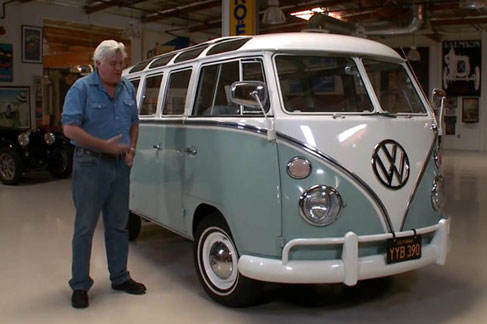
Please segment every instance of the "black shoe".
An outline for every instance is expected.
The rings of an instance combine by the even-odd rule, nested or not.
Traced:
[[[73,292],[71,302],[72,300],[72,307],[77,308],[86,308],[89,306],[89,302],[88,295],[86,290],[74,290]]]
[[[132,279],[128,279],[128,280],[120,284],[113,284],[112,282],[112,289],[122,291],[124,291],[130,294],[138,295],[145,294],[146,290],[146,288],[144,284],[140,283],[137,282]]]

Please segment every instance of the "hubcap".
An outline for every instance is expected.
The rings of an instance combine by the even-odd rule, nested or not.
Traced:
[[[238,274],[237,265],[237,252],[231,240],[223,232],[216,231],[209,234],[204,240],[201,251],[201,257],[205,273],[211,284],[220,290],[226,290],[231,289],[237,279]]]
[[[0,155],[0,175],[1,173],[3,179],[8,180],[9,180],[13,179],[15,172],[15,163],[13,159],[9,154],[4,153]]]
[[[232,273],[233,268],[232,257],[232,253],[226,245],[221,242],[216,242],[211,248],[209,257],[210,265],[213,271],[216,275],[222,279],[228,279]]]

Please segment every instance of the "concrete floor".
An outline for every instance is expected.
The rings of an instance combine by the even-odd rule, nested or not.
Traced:
[[[70,276],[70,246],[74,210],[72,206],[70,180],[54,180],[44,173],[28,175],[19,186],[0,186],[0,323],[115,323],[119,324],[130,323],[338,323],[442,323],[481,324],[487,322],[487,153],[448,151],[443,154],[443,171],[448,187],[448,197],[445,211],[452,219],[451,233],[452,247],[446,266],[433,265],[419,270],[388,278],[362,282],[350,289],[340,285],[301,286],[270,285],[259,306],[243,309],[226,308],[211,301],[200,286],[193,268],[191,242],[149,223],[144,223],[138,241],[130,245],[129,268],[133,277],[147,285],[148,293],[142,296],[134,296],[111,290],[107,275],[102,226],[97,229],[93,247],[91,273],[96,283],[89,293],[90,308],[82,310],[73,309],[70,304],[71,292],[67,283]]]

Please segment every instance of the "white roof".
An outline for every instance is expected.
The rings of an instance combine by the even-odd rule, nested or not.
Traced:
[[[231,40],[243,39],[249,39],[245,44],[236,50],[225,52],[226,54],[247,51],[263,51],[294,52],[298,51],[311,52],[317,51],[333,53],[362,56],[376,56],[387,57],[396,60],[403,60],[398,53],[391,48],[378,42],[362,38],[350,36],[312,32],[297,32],[293,33],[281,33],[247,36],[247,35],[217,38],[201,44],[195,45],[191,47],[175,51],[175,53],[183,53],[204,46],[208,48],[200,53],[199,58],[205,57],[207,52],[213,47]],[[150,64],[149,62],[156,60],[159,56],[140,62],[145,65],[137,72],[147,69]],[[132,66],[124,70],[124,75],[128,73],[132,68]],[[173,58],[167,64],[171,66]],[[167,53],[162,55],[164,56],[171,54]]]
[[[252,36],[252,39],[242,46],[239,50],[256,50],[261,49],[265,50],[288,51],[308,50],[313,51],[328,51],[338,53],[351,53],[361,55],[375,55],[386,56],[401,59],[398,53],[389,47],[378,42],[362,38],[350,36],[323,33],[309,32],[298,32],[296,33],[289,33],[269,34]]]

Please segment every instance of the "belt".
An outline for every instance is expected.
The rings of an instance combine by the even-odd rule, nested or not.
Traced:
[[[93,156],[101,159],[108,160],[116,160],[123,159],[125,158],[125,154],[115,155],[105,153],[95,152],[88,149],[82,147],[76,146],[75,151],[79,152],[83,154]]]

